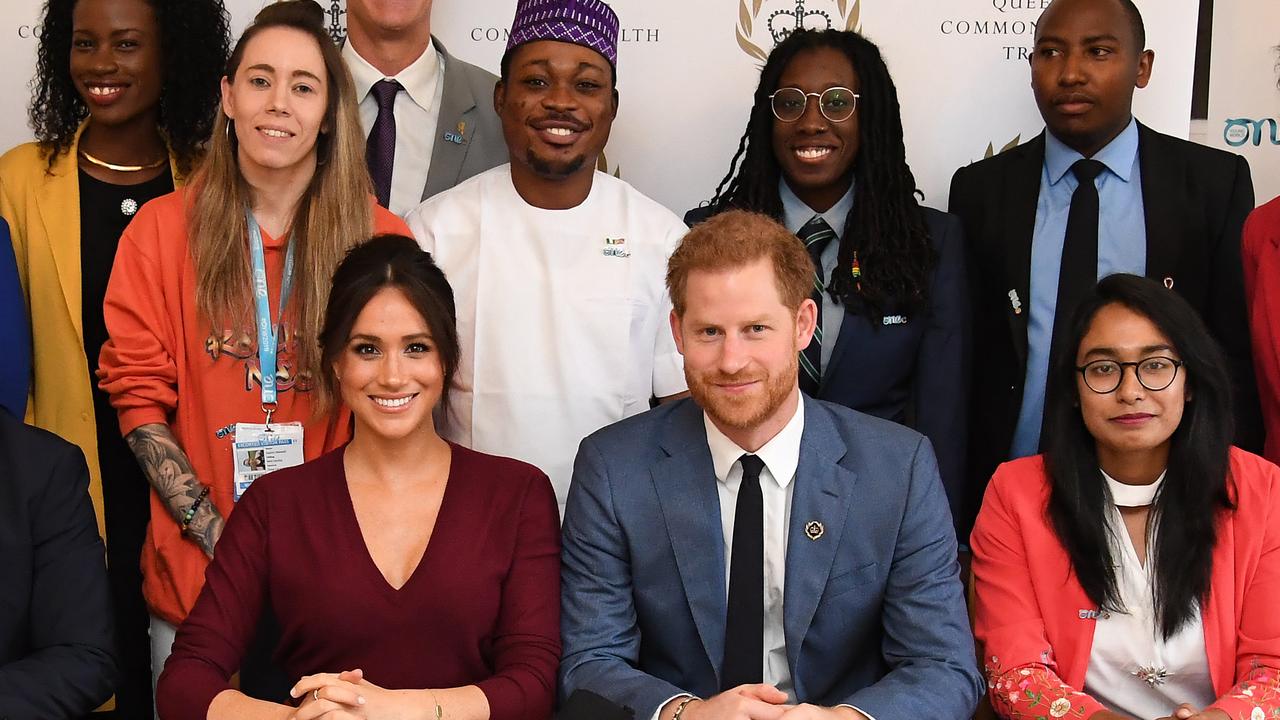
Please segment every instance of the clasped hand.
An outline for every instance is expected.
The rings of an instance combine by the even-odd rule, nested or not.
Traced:
[[[768,683],[739,686],[707,699],[692,701],[682,714],[681,720],[865,720],[865,716],[850,708],[827,708],[808,704],[786,705],[787,695]]]
[[[291,689],[290,696],[303,700],[290,720],[416,720],[420,718],[434,718],[434,712],[421,707],[403,692],[382,688],[365,679],[360,668],[339,673],[322,673],[305,676]]]

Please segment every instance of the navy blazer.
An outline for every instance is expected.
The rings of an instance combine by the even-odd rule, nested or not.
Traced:
[[[0,718],[53,720],[84,716],[110,697],[115,677],[112,617],[103,545],[88,492],[88,469],[80,449],[51,433],[31,427],[0,412]]]
[[[0,410],[8,411],[13,417],[24,419],[31,377],[31,344],[28,315],[7,223],[0,218],[0,348],[4,348],[0,355]]]
[[[1235,385],[1236,445],[1255,452],[1262,447],[1262,422],[1252,362],[1240,250],[1243,221],[1253,207],[1253,189],[1247,162],[1240,156],[1158,133],[1139,123],[1139,151],[1146,232],[1146,276],[1171,286],[1196,309],[1225,352]],[[1021,405],[1026,374],[1028,313],[1023,307],[1030,302],[1030,257],[1044,157],[1045,140],[1043,132],[1031,141],[956,171],[951,182],[950,210],[961,218],[971,258],[974,344],[983,355],[973,372],[968,473],[976,507],[988,479],[1000,463],[1007,460]],[[1010,297],[1021,298],[1015,309]]]
[[[851,704],[880,720],[968,719],[982,692],[956,559],[957,546],[929,441],[912,430],[832,404],[804,398],[805,422],[793,494],[786,560],[784,599],[787,655],[797,700],[824,706]],[[701,409],[688,398],[608,426],[583,440],[576,460],[563,528],[561,696],[583,688],[634,710],[638,718],[649,718],[661,703],[682,692],[706,698],[717,693],[724,650],[726,603],[724,544],[716,482]],[[805,525],[821,521],[826,531],[817,541],[806,537]]]
[[[965,543],[976,508],[966,477],[966,449],[968,444],[971,319],[963,229],[957,217],[928,207],[921,207],[937,261],[929,276],[928,308],[910,317],[889,309],[884,319],[874,319],[847,309],[815,397],[914,428],[925,435],[932,443],[958,535]],[[705,206],[687,212],[684,219],[690,226],[709,218],[709,208]]]

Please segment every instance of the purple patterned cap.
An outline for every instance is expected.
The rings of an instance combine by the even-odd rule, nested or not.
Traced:
[[[541,40],[554,40],[581,45],[597,51],[616,67],[619,21],[615,12],[603,0],[519,0],[506,48],[506,52],[529,42]]]

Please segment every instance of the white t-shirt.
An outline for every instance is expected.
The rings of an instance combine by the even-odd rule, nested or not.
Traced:
[[[595,430],[648,409],[650,396],[669,396],[686,390],[681,356],[677,353],[669,326],[670,301],[665,288],[666,261],[687,229],[675,215],[619,179],[597,171],[587,200],[568,210],[547,210],[528,205],[514,189],[508,165],[502,165],[427,200],[405,218],[410,229],[446,274],[455,294],[461,357],[447,415],[439,420],[444,437],[479,451],[513,457],[534,464],[550,476],[563,509],[579,442]]]

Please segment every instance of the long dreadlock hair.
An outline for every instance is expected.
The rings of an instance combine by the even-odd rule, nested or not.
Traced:
[[[877,46],[855,32],[797,30],[773,48],[762,70],[748,124],[727,173],[709,203],[712,215],[731,208],[754,210],[781,220],[784,211],[777,187],[781,171],[773,151],[771,135],[774,121],[769,96],[777,89],[781,75],[793,58],[808,51],[829,47],[848,56],[860,80],[858,112],[860,145],[853,167],[856,197],[839,244],[837,268],[851,268],[856,254],[862,275],[857,283],[849,271],[836,271],[827,284],[830,294],[849,308],[875,317],[895,312],[912,313],[927,305],[928,275],[936,260],[917,195],[922,198],[906,160],[897,90]]]

